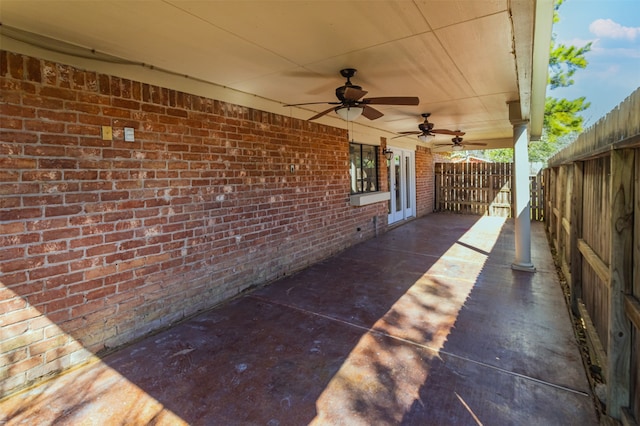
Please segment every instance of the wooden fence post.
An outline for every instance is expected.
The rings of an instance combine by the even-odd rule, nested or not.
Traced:
[[[607,361],[608,361],[607,394],[607,411],[609,416],[619,420],[622,415],[622,409],[629,405],[630,393],[631,328],[629,320],[626,316],[624,306],[625,293],[632,293],[632,282],[633,258],[632,253],[634,193],[634,149],[611,150],[611,225],[610,284],[609,319]]]
[[[582,238],[583,218],[583,163],[576,160],[573,164],[573,190],[571,202],[571,215],[570,220],[571,224],[569,241],[571,257],[570,272],[571,280],[570,285],[571,291],[570,295],[571,299],[571,308],[574,313],[579,316],[579,301],[582,297],[582,256],[578,248],[578,240]]]

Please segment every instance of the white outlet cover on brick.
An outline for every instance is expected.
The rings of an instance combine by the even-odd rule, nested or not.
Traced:
[[[126,127],[124,129],[124,140],[130,142],[131,142],[135,141],[134,132],[134,128],[130,128]]]

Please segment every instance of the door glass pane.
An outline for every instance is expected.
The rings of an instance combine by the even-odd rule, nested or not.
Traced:
[[[401,171],[401,157],[398,155],[394,155],[395,179],[395,185],[394,189],[395,199],[395,208],[397,212],[402,211],[402,202],[401,198],[402,194],[401,189],[402,184]]]
[[[411,199],[410,194],[411,184],[410,169],[411,171],[410,164],[410,156],[405,156],[405,186],[406,192],[405,196],[406,204],[406,208],[409,209],[411,208]]]
[[[388,191],[392,192],[392,183],[391,168],[391,164],[392,166],[391,160],[387,159],[386,161],[387,167],[387,185]],[[388,201],[388,212],[386,213],[390,214],[392,211],[392,198],[390,197]]]

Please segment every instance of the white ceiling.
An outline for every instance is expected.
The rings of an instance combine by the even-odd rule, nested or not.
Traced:
[[[430,120],[438,128],[460,129],[466,133],[464,141],[487,142],[489,147],[509,146],[513,135],[506,102],[521,100],[524,117],[534,121],[543,111],[544,89],[532,92],[536,79],[546,81],[545,55],[538,61],[533,48],[548,52],[551,29],[551,0],[310,0],[241,0],[225,1],[159,0],[133,1],[95,0],[69,1],[1,0],[0,13],[3,29],[18,29],[136,62],[150,65],[274,101],[273,112],[289,114],[281,104],[336,100],[333,89],[345,83],[338,70],[345,68],[359,69],[352,82],[369,92],[368,96],[419,96],[419,106],[375,106],[386,115],[374,121],[358,118],[360,124],[393,133],[416,130],[424,112],[432,113]],[[327,109],[328,105],[304,106],[306,116]],[[439,136],[437,142],[447,142],[451,137]]]

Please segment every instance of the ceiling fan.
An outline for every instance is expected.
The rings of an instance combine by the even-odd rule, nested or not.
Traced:
[[[369,92],[362,90],[361,86],[353,85],[350,79],[355,75],[356,69],[351,68],[341,69],[340,73],[346,80],[345,84],[335,89],[335,93],[338,101],[301,103],[297,104],[289,104],[283,106],[295,106],[321,104],[337,105],[329,108],[315,115],[307,120],[314,120],[334,111],[341,117],[347,121],[351,121],[362,115],[370,120],[374,120],[383,116],[384,114],[369,105],[419,105],[419,97],[382,97],[362,98]]]
[[[466,133],[459,130],[454,131],[446,129],[433,129],[434,124],[429,122],[428,118],[432,113],[424,113],[420,115],[424,118],[424,122],[418,125],[419,131],[411,131],[399,132],[395,138],[404,136],[409,135],[418,135],[418,138],[423,141],[426,142],[432,138],[437,134],[445,134],[457,136],[462,136]]]
[[[435,144],[435,147],[449,146],[451,147],[453,151],[458,151],[462,150],[467,146],[485,146],[488,144],[484,143],[464,143],[463,145],[463,139],[459,136],[457,136],[453,138],[452,139],[453,144],[447,143],[445,143]]]

